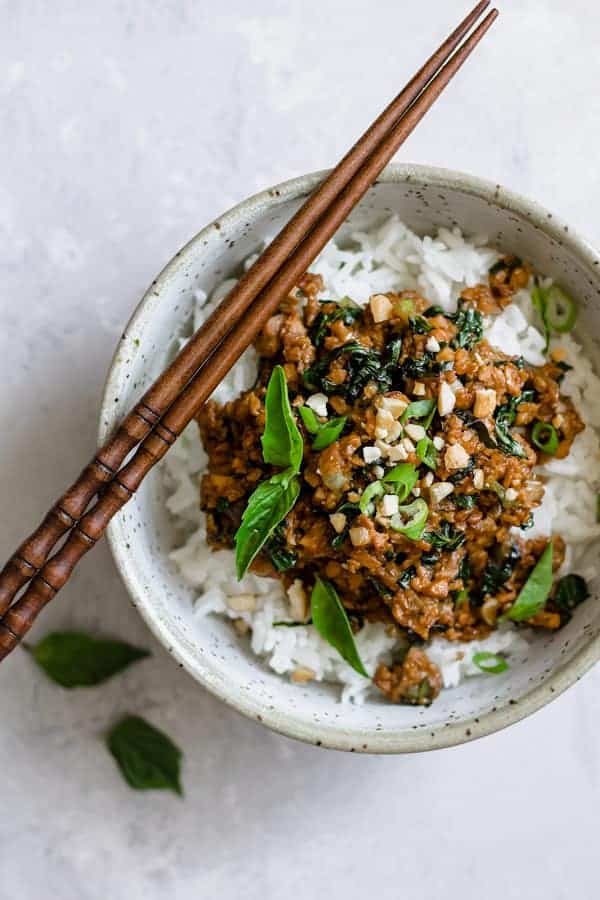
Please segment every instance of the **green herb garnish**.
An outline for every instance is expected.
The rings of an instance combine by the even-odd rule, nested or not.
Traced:
[[[284,531],[284,523],[280,522],[274,530],[271,536],[264,545],[264,552],[268,555],[276,570],[280,572],[286,571],[295,566],[297,562],[297,554],[289,549],[286,542]]]
[[[409,328],[416,334],[424,335],[429,333],[434,329],[423,316],[416,316],[413,318],[409,319]]]
[[[314,411],[309,407],[304,405],[297,408],[307,432],[315,436],[312,445],[313,451],[321,451],[337,440],[344,428],[347,420],[347,416],[334,418],[324,423],[319,422],[318,418]]]
[[[300,482],[295,471],[291,468],[273,476],[266,481],[260,483],[250,497],[242,517],[241,524],[235,536],[237,578],[241,580],[248,567],[279,524],[292,509],[300,493]]]
[[[552,285],[546,292],[546,319],[549,326],[554,332],[561,333],[566,333],[571,331],[576,323],[577,315],[577,307],[574,301],[557,285]]]
[[[160,731],[138,716],[125,716],[111,731],[107,736],[107,745],[128,784],[136,790],[159,789],[169,789],[181,796],[183,792],[180,781],[181,751],[166,734]]]
[[[452,342],[452,346],[455,348],[471,349],[475,344],[481,341],[483,334],[483,318],[481,313],[477,310],[466,305],[465,301],[461,298],[458,302],[457,313],[448,316],[454,323],[457,329],[457,336]]]
[[[336,649],[340,655],[356,672],[365,677],[369,677],[359,656],[347,614],[335,589],[332,584],[317,577],[311,596],[311,611],[313,624],[323,639]]]
[[[432,411],[435,411],[436,405],[436,401],[432,399],[411,402],[406,408],[400,419],[401,424],[405,424],[412,419],[422,419],[431,415]]]
[[[360,307],[338,303],[335,309],[330,312],[322,312],[318,313],[313,322],[310,334],[311,340],[315,347],[319,347],[323,341],[327,332],[334,323],[341,320],[346,325],[351,325],[358,318],[361,313]],[[321,303],[332,303],[336,301],[321,301]]]
[[[500,655],[485,651],[481,651],[473,655],[472,662],[483,672],[490,675],[499,674],[507,670],[509,666],[506,660]]]
[[[374,382],[380,391],[385,391],[390,389],[401,350],[401,339],[397,339],[389,345],[385,354],[381,354],[375,350],[367,348],[356,342],[351,342],[335,349],[330,352],[304,372],[303,381],[311,389],[319,389],[326,394],[340,394],[352,401],[356,400],[369,382]],[[331,381],[327,376],[331,363],[341,356],[347,356],[346,366],[347,376],[343,383],[339,384]]]
[[[517,414],[517,410],[519,405],[524,402],[532,402],[535,397],[535,392],[531,390],[525,390],[520,396],[511,398],[508,402],[499,407],[496,411],[495,416],[495,431],[499,449],[500,449],[506,454],[522,458],[526,457],[526,452],[522,444],[515,439],[510,433],[509,429],[514,424]]]
[[[84,633],[72,631],[49,634],[36,645],[28,648],[34,660],[53,681],[66,688],[83,687],[98,685],[135,662],[150,655],[149,651],[115,640],[94,638]]]
[[[481,597],[488,595],[495,596],[502,585],[506,583],[513,573],[516,566],[521,558],[521,551],[517,545],[512,545],[508,553],[500,563],[488,561],[482,577],[481,588]]]
[[[552,587],[552,577],[553,545],[551,540],[530,574],[514,604],[501,618],[506,618],[516,621],[523,621],[536,615],[545,605]]]
[[[265,427],[261,442],[265,462],[281,468],[291,468],[298,472],[302,461],[303,451],[303,441],[294,417],[289,400],[287,385],[283,368],[279,365],[274,367],[268,385],[265,401]]]
[[[303,441],[291,409],[284,372],[282,366],[275,366],[268,384],[265,403],[266,413],[265,431],[261,440],[265,462],[286,468],[265,481],[261,482],[250,496],[239,527],[235,535],[237,576],[240,581],[248,567],[296,502],[300,492],[300,482],[298,476],[303,456]]]
[[[452,503],[459,509],[470,510],[474,508],[477,503],[478,498],[478,494],[452,494],[449,498]]]
[[[560,612],[564,621],[568,621],[571,617],[573,610],[588,598],[590,594],[588,586],[584,578],[576,574],[568,574],[559,580],[554,597],[554,603]]]
[[[435,548],[445,550],[450,552],[457,549],[465,543],[466,537],[463,532],[455,528],[453,524],[445,520],[441,522],[438,531],[424,533],[422,539]]]

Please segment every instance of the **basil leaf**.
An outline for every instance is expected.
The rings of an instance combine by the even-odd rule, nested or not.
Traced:
[[[273,476],[266,481],[260,483],[250,497],[242,517],[241,524],[235,536],[236,554],[236,566],[238,581],[242,578],[249,566],[277,526],[289,512],[297,500],[300,490],[300,482],[294,470],[290,468]]]
[[[552,588],[552,575],[553,545],[550,541],[528,578],[514,604],[501,618],[506,618],[516,621],[522,621],[533,616],[543,608]]]
[[[319,633],[329,644],[335,648],[343,659],[357,672],[364,677],[369,678],[358,653],[346,611],[343,606],[335,589],[332,584],[317,577],[311,596],[311,612],[313,624]]]
[[[453,524],[448,521],[444,520],[440,522],[440,526],[438,531],[426,532],[422,535],[422,540],[427,542],[434,548],[449,551],[454,551],[464,544],[466,540],[466,535],[460,530],[455,528]]]
[[[136,790],[159,789],[169,789],[181,796],[183,792],[180,783],[180,767],[182,752],[171,740],[168,736],[137,716],[125,716],[107,735],[107,745],[128,784]]]
[[[347,420],[347,416],[338,417],[330,420],[324,423],[320,423],[314,411],[309,407],[305,405],[299,407],[298,411],[301,417],[306,430],[311,434],[315,436],[312,446],[313,450],[318,451],[323,450],[336,440],[342,432]]]
[[[521,557],[521,551],[517,545],[512,545],[507,555],[499,563],[492,560],[488,561],[483,573],[481,583],[481,597],[488,595],[494,596],[498,591],[509,579],[513,573]]]
[[[284,522],[280,522],[274,530],[271,536],[265,544],[264,549],[277,571],[282,572],[294,567],[297,563],[297,554],[287,547],[284,530]]]
[[[30,650],[35,661],[53,681],[66,688],[97,685],[126,668],[132,663],[150,655],[149,651],[116,640],[98,639],[81,632],[57,632],[47,636]]]
[[[466,305],[462,297],[458,302],[458,308],[456,313],[448,317],[453,321],[457,329],[457,336],[452,342],[452,346],[456,348],[463,348],[469,350],[477,343],[481,341],[483,334],[483,318],[481,313],[477,310]]]
[[[344,428],[347,420],[347,416],[343,416],[332,419],[320,426],[312,446],[312,450],[319,451],[324,449],[337,440]]]
[[[268,385],[265,402],[266,419],[264,433],[261,439],[264,461],[270,464],[284,468],[290,467],[298,472],[301,464],[303,453],[303,441],[290,406],[287,385],[283,368],[278,365],[273,370]]]
[[[554,603],[566,620],[570,618],[572,612],[575,608],[589,597],[590,592],[587,584],[584,578],[576,574],[568,574],[559,580],[554,598]]]
[[[422,335],[428,334],[434,329],[427,321],[427,319],[421,316],[415,316],[414,318],[410,318],[408,323],[409,327],[414,333]]]
[[[411,402],[404,411],[400,419],[400,423],[404,424],[411,419],[421,419],[429,416],[436,406],[436,401],[432,399]]]

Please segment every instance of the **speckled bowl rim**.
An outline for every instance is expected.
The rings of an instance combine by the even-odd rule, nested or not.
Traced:
[[[440,749],[468,742],[503,729],[527,717],[554,699],[583,676],[600,657],[600,636],[595,637],[542,683],[507,705],[435,730],[397,732],[362,728],[332,728],[326,723],[300,722],[284,709],[271,709],[224,680],[217,682],[206,666],[184,646],[178,644],[169,626],[155,615],[144,588],[135,576],[135,566],[129,566],[133,553],[120,538],[121,527],[118,518],[108,527],[107,536],[116,565],[135,606],[155,636],[196,680],[231,707],[281,734],[327,748],[360,752],[366,744],[369,753],[390,754]],[[219,230],[286,201],[304,197],[314,189],[328,172],[324,170],[297,177],[256,194],[238,204],[203,229],[182,248],[155,279],[132,315],[115,352],[105,384],[100,414],[99,437],[102,443],[116,423],[113,398],[120,381],[120,372],[132,334],[138,334],[146,315],[146,306],[177,273],[186,255],[200,244],[218,239]],[[517,214],[550,237],[561,242],[593,273],[600,265],[600,255],[562,220],[533,201],[486,180],[453,170],[410,164],[390,164],[377,181],[396,183],[425,182],[443,189],[453,189],[482,199],[491,205]]]

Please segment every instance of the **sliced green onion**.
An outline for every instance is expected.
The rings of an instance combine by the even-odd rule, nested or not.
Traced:
[[[431,469],[435,471],[437,464],[437,451],[431,439],[426,436],[418,441],[416,448],[417,457],[420,461]]]
[[[383,482],[379,481],[375,481],[370,483],[362,493],[359,503],[360,512],[367,515],[373,512],[374,506],[373,501],[378,497],[382,496],[384,492]]]
[[[558,449],[559,441],[556,429],[549,423],[538,421],[534,424],[532,431],[532,441],[537,448],[549,455],[554,455]]]
[[[547,316],[547,301],[546,292],[539,285],[536,278],[536,282],[531,294],[533,305],[541,320],[544,332],[545,342],[544,353],[548,352],[550,336],[550,331]]]
[[[431,414],[435,409],[436,405],[436,401],[432,399],[425,399],[427,400],[415,401],[409,404],[403,413],[400,419],[401,424],[404,424],[411,419],[421,419]]]
[[[507,670],[509,666],[506,660],[500,655],[485,651],[473,655],[472,660],[473,664],[477,666],[481,671],[487,674],[498,674]]]
[[[561,288],[556,285],[552,285],[546,292],[546,321],[552,330],[559,333],[566,333],[571,331],[575,324],[577,317],[577,308],[575,303]]]
[[[390,524],[392,528],[396,531],[404,535],[411,540],[419,540],[424,531],[429,513],[429,509],[427,504],[423,499],[419,498],[412,503],[400,507],[397,515],[392,516]]]
[[[401,463],[385,474],[383,482],[393,485],[394,492],[398,497],[401,504],[410,494],[418,479],[418,473],[416,468],[413,464],[407,463]]]

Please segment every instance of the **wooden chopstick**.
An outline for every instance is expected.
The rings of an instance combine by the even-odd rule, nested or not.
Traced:
[[[466,60],[498,15],[497,10],[493,10],[420,93],[411,87],[429,64],[408,84],[409,94],[415,93],[416,99],[402,101],[406,111],[370,154],[361,149],[362,162],[328,206],[325,213],[297,244],[294,251],[253,301],[248,301],[244,292],[235,302],[243,311],[249,308],[249,316],[240,316],[227,334],[223,323],[212,324],[212,349],[205,345],[203,352],[208,360],[180,392],[162,419],[155,424],[142,417],[146,434],[134,456],[112,479],[99,500],[72,529],[66,543],[42,568],[22,597],[10,608],[0,623],[0,661],[10,652],[32,625],[41,610],[66,582],[77,563],[102,535],[113,516],[129,500],[151,468],[160,460],[227,372],[255,337],[283,297],[287,294],[377,177],[383,168]],[[231,323],[231,307],[229,299],[221,308],[219,318],[228,314]],[[465,21],[472,20],[476,12],[480,13],[489,4],[481,2]],[[7,566],[10,584],[6,594],[11,592],[15,572]],[[100,455],[94,460],[102,465],[102,484],[108,482]],[[454,36],[464,23],[448,39],[458,44]],[[63,526],[66,522],[65,516],[58,516]],[[51,527],[56,532],[56,514]],[[51,538],[44,536],[45,546]],[[179,369],[173,378],[181,376]]]
[[[58,541],[74,526],[99,490],[113,478],[127,456],[150,432],[234,322],[240,318],[257,295],[274,276],[300,241],[316,223],[390,129],[406,111],[489,5],[489,0],[482,0],[465,18],[362,136],[319,188],[294,216],[256,262],[126,417],[117,431],[105,444],[75,482],[57,502],[40,525],[15,552],[0,574],[0,616],[6,612],[19,590],[37,573]]]

